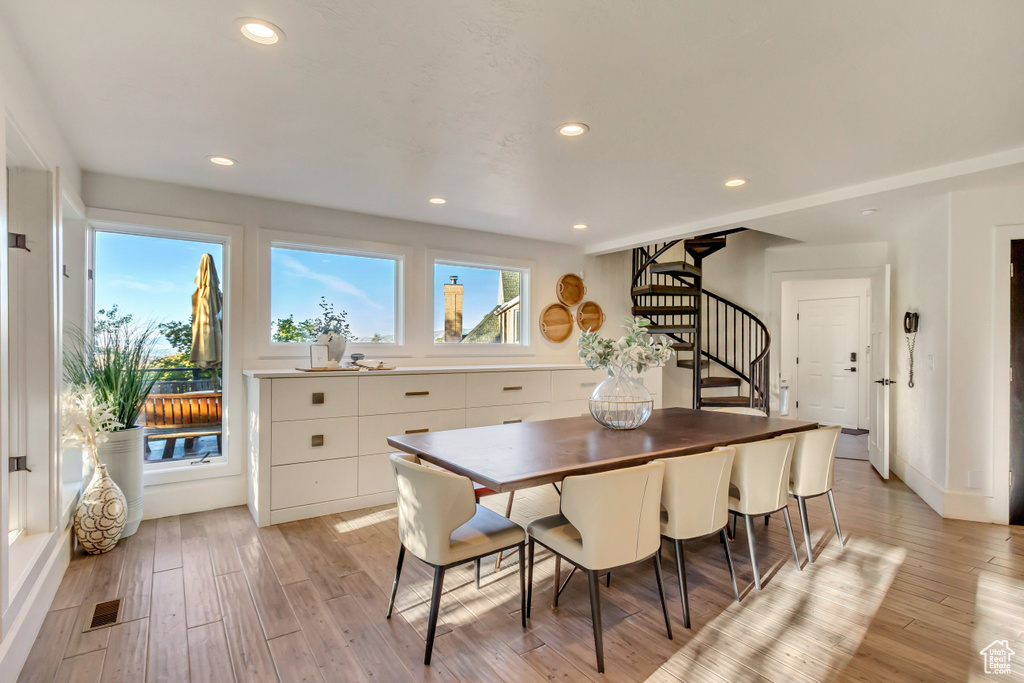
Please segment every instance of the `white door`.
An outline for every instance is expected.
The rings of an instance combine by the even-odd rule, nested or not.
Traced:
[[[869,360],[870,367],[869,402],[869,460],[883,478],[889,479],[889,380],[890,365],[889,346],[890,302],[890,266],[887,265],[871,278],[871,310]]]
[[[858,427],[859,405],[859,359],[860,319],[859,300],[856,296],[830,299],[802,300],[798,302],[798,364],[797,368],[798,412],[799,418],[854,429]]]

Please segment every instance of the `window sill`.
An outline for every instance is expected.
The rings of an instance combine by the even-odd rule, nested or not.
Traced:
[[[200,461],[193,459],[172,464],[153,463],[144,466],[143,479],[144,487],[202,479],[217,478],[237,475],[241,473],[241,467],[237,464],[232,465],[226,456],[218,456],[217,460],[208,460],[202,464],[190,464]]]
[[[18,594],[32,573],[30,570],[34,567],[51,534],[45,532],[33,534],[22,532],[10,546],[9,551],[9,573],[10,581],[8,595],[12,597]]]

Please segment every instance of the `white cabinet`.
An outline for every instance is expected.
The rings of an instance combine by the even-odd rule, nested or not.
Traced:
[[[359,416],[464,408],[466,404],[466,375],[462,373],[409,375],[388,375],[379,372],[359,377]]]
[[[356,496],[358,471],[357,459],[352,458],[339,459],[278,466],[272,467],[271,480],[270,503],[272,510],[315,504],[337,499],[350,498]]]
[[[544,420],[552,418],[551,404],[547,402],[505,406],[490,406],[466,409],[466,427],[477,427],[524,422]]]
[[[488,372],[469,374],[466,381],[466,402],[468,406],[493,406],[547,402],[551,401],[551,385],[553,372],[537,371],[535,372]]]
[[[370,416],[360,417],[359,440],[359,455],[394,451],[387,442],[388,436],[458,429],[466,427],[465,410],[444,410]]]
[[[583,369],[571,370],[559,373],[552,373],[552,386],[551,393],[553,402],[560,402],[582,400],[587,400],[599,383],[609,376],[605,371],[596,371],[585,368]]]
[[[353,416],[357,415],[357,378],[333,377],[289,378],[273,380],[272,413],[274,421],[301,420],[320,418]]]
[[[358,434],[357,417],[322,419],[273,422],[271,429],[271,466],[357,456]]]

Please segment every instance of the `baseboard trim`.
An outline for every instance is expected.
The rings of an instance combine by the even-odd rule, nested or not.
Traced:
[[[944,516],[953,519],[1007,525],[1009,521],[1008,517],[1009,513],[1008,506],[1001,510],[997,509],[1000,502],[993,496],[973,492],[955,491],[946,491],[944,498]]]
[[[27,660],[48,611],[55,597],[71,558],[71,529],[70,525],[62,532],[39,574],[33,587],[10,628],[0,643],[0,672],[20,672]]]
[[[945,516],[944,512],[946,491],[927,476],[908,462],[892,452],[890,458],[890,468],[900,479],[941,516]]]

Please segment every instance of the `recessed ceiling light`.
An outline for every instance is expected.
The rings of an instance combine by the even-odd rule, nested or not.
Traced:
[[[585,224],[579,223],[572,226],[576,230],[583,230],[588,228],[588,224]]]
[[[733,178],[724,182],[725,187],[737,187],[745,185],[747,181],[743,178]]]
[[[869,215],[876,213],[878,211],[877,208],[866,208],[861,210],[861,214],[866,216]]]
[[[216,165],[223,166],[234,166],[237,162],[236,160],[225,156],[214,155],[207,158],[212,163]]]
[[[562,136],[573,137],[582,135],[589,131],[589,126],[583,123],[575,122],[571,122],[560,125],[557,130]]]
[[[445,204],[447,200],[443,198],[439,197],[433,197],[429,199],[430,203],[438,205]]]
[[[252,18],[243,18],[236,21],[236,25],[239,29],[244,37],[253,42],[264,45],[272,45],[277,43],[285,37],[283,31],[276,26],[263,20]]]

